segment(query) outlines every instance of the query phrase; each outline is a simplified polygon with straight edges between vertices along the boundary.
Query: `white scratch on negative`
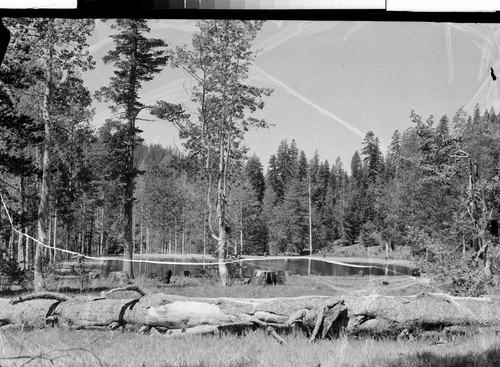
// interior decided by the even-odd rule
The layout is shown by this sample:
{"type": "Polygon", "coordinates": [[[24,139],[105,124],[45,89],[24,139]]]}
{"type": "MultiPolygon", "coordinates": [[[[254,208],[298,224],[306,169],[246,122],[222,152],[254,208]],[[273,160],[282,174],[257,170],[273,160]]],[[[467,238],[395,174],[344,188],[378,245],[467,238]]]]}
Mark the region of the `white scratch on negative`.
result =
{"type": "MultiPolygon", "coordinates": [[[[318,105],[286,84],[280,81],[255,65],[254,64],[254,68],[259,71],[269,80],[283,89],[288,93],[294,96],[305,103],[316,109],[320,113],[338,122],[349,130],[357,135],[363,139],[366,135],[359,129],[335,115],[334,113],[318,105]]],[[[381,144],[382,149],[386,149],[386,147],[381,144]]]]}

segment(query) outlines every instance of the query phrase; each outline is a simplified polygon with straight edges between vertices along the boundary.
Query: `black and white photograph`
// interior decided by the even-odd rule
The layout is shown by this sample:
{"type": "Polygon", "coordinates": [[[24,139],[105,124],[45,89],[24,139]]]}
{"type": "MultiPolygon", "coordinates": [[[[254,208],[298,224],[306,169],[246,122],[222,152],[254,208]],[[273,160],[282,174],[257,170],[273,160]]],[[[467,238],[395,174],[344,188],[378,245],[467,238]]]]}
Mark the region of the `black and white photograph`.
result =
{"type": "Polygon", "coordinates": [[[482,16],[458,23],[453,17],[357,18],[349,12],[315,19],[307,11],[274,17],[268,12],[253,17],[204,12],[198,17],[170,17],[164,10],[159,17],[112,16],[52,16],[48,13],[0,12],[0,366],[223,366],[325,366],[500,366],[500,80],[500,25],[482,16]]]}

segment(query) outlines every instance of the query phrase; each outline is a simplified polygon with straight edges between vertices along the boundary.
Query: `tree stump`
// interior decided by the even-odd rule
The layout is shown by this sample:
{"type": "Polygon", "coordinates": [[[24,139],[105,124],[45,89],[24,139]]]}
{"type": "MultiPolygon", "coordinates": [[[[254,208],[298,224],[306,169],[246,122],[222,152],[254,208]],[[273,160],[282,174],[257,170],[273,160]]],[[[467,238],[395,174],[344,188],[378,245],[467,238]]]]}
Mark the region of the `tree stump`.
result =
{"type": "Polygon", "coordinates": [[[262,285],[263,286],[269,285],[284,284],[285,275],[284,271],[264,270],[259,270],[255,269],[253,273],[252,277],[250,281],[250,284],[262,285]]]}

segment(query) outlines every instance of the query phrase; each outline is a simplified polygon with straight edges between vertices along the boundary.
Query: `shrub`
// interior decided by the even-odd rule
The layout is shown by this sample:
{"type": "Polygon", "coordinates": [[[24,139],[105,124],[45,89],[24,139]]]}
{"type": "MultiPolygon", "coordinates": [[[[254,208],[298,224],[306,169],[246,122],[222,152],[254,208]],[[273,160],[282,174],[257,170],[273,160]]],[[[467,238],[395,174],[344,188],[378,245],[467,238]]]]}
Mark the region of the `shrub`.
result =
{"type": "Polygon", "coordinates": [[[456,247],[447,246],[438,238],[434,238],[421,229],[410,228],[410,239],[412,243],[412,255],[417,262],[421,270],[436,282],[446,284],[450,293],[457,296],[479,296],[486,293],[489,282],[484,273],[484,269],[475,260],[469,256],[464,257],[461,251],[456,251],[456,247]]]}
{"type": "Polygon", "coordinates": [[[24,279],[24,272],[19,266],[16,260],[12,258],[4,257],[0,259],[0,275],[2,279],[0,283],[0,291],[10,291],[12,286],[14,283],[21,284],[24,279]]]}
{"type": "Polygon", "coordinates": [[[333,246],[347,246],[351,245],[351,241],[341,238],[343,239],[338,239],[334,241],[333,246]]]}

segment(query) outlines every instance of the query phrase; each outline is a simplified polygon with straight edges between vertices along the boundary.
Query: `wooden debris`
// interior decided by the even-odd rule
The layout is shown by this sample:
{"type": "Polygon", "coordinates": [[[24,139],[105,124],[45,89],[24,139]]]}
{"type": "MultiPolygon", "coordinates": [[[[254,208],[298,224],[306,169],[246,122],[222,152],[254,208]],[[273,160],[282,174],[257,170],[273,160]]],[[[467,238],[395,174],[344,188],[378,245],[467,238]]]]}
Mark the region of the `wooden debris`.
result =
{"type": "Polygon", "coordinates": [[[11,304],[14,305],[23,302],[31,300],[40,299],[51,299],[61,301],[66,301],[72,298],[69,297],[64,295],[64,294],[48,292],[42,292],[40,293],[34,293],[19,297],[10,301],[11,304]]]}
{"type": "Polygon", "coordinates": [[[284,277],[285,279],[284,271],[265,270],[261,270],[255,269],[252,276],[250,280],[250,284],[260,285],[264,286],[267,285],[271,285],[284,284],[284,277]]]}
{"type": "Polygon", "coordinates": [[[148,294],[136,285],[129,285],[103,293],[104,298],[81,297],[70,297],[56,293],[36,293],[11,300],[0,299],[0,327],[38,328],[42,327],[95,328],[124,328],[157,333],[170,337],[195,334],[242,333],[247,329],[263,328],[278,341],[282,343],[280,334],[298,328],[307,333],[310,340],[338,338],[343,331],[349,335],[384,336],[407,338],[422,331],[439,332],[446,329],[444,338],[486,326],[500,327],[500,299],[451,297],[444,295],[423,293],[416,296],[399,297],[381,296],[354,296],[334,297],[312,296],[266,299],[208,298],[186,297],[164,294],[148,294]],[[134,290],[142,296],[138,299],[112,299],[104,297],[117,292],[134,290]]]}

